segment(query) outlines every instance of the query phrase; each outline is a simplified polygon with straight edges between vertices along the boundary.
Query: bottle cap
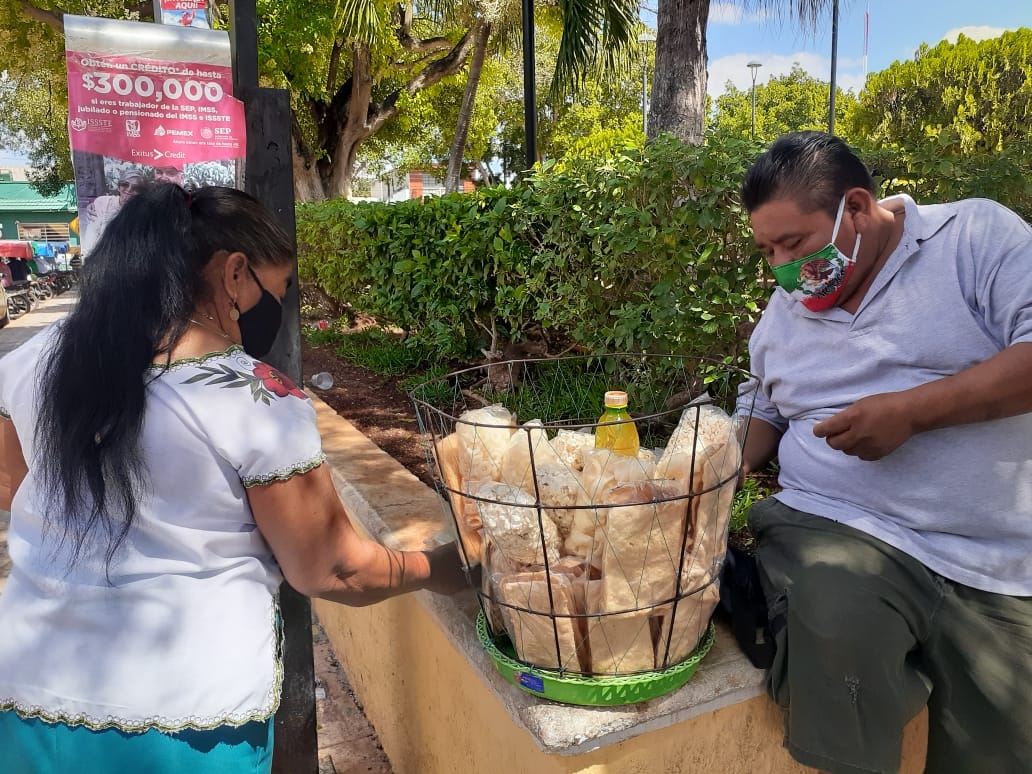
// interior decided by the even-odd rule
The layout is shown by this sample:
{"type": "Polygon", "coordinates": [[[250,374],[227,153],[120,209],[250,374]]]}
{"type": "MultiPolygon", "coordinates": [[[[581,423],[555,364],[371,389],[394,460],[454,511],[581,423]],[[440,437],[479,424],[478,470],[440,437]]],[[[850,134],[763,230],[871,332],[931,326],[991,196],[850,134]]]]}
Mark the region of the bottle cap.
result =
{"type": "Polygon", "coordinates": [[[628,397],[625,391],[612,390],[614,391],[606,391],[604,398],[605,406],[610,407],[626,407],[628,404],[628,397]]]}

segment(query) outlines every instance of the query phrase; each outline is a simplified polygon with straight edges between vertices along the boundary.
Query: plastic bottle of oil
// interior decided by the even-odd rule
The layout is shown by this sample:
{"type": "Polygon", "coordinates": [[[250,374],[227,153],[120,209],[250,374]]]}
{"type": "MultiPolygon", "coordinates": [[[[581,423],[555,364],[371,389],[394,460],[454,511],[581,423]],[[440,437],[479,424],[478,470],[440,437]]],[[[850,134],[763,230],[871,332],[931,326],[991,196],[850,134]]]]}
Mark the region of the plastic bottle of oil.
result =
{"type": "Polygon", "coordinates": [[[614,390],[605,392],[605,411],[599,419],[599,424],[595,430],[595,448],[609,448],[615,453],[636,458],[639,450],[639,439],[636,427],[628,410],[628,401],[627,392],[614,390]]]}

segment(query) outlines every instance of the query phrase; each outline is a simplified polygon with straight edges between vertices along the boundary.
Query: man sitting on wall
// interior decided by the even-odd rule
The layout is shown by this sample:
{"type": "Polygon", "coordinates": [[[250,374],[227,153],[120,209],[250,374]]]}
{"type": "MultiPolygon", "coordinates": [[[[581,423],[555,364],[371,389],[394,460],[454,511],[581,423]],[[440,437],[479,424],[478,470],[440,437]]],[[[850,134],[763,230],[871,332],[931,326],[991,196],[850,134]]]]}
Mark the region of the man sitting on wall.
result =
{"type": "Polygon", "coordinates": [[[777,649],[767,685],[772,696],[786,711],[786,746],[798,761],[833,774],[898,772],[904,726],[925,704],[929,708],[927,772],[966,774],[1028,774],[1032,760],[1032,352],[1032,228],[1013,212],[984,198],[922,206],[906,195],[879,200],[869,171],[840,139],[814,131],[783,136],[749,168],[741,192],[758,247],[764,252],[778,284],[750,340],[750,369],[760,381],[755,405],[738,408],[752,415],[744,455],[747,470],[758,470],[777,454],[781,492],[754,505],[748,515],[777,649]]]}

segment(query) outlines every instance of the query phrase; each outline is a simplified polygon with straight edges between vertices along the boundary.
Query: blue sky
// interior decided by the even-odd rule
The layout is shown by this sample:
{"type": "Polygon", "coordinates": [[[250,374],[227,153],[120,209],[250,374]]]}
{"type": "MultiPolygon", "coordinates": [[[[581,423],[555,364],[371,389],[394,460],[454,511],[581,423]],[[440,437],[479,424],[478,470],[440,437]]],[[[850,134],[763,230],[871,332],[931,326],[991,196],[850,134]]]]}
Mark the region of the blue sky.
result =
{"type": "MultiPolygon", "coordinates": [[[[975,39],[995,36],[1007,29],[1032,28],[1032,0],[840,0],[837,81],[840,87],[858,91],[863,82],[864,28],[865,11],[869,11],[869,27],[867,72],[877,72],[897,61],[911,59],[915,50],[923,42],[933,46],[948,36],[955,41],[958,30],[975,39]]],[[[714,96],[723,93],[728,79],[742,90],[751,88],[751,75],[746,63],[754,60],[763,63],[757,72],[757,84],[789,71],[795,61],[816,78],[830,80],[831,40],[831,13],[829,8],[822,31],[804,33],[793,22],[762,18],[756,12],[743,9],[744,2],[716,2],[711,3],[707,39],[709,62],[709,93],[714,96]]]]}

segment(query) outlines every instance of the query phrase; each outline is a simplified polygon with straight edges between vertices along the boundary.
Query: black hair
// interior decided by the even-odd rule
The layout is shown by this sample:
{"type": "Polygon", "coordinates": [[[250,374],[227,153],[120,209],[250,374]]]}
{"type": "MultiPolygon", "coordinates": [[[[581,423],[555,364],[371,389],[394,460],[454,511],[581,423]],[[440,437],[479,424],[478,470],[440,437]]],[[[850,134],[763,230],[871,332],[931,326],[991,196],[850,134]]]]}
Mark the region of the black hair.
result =
{"type": "Polygon", "coordinates": [[[146,371],[156,358],[168,353],[187,328],[195,304],[209,292],[202,271],[218,251],[243,252],[253,265],[283,265],[293,260],[293,242],[258,201],[239,190],[209,186],[190,194],[172,183],[149,184],[120,208],[85,261],[80,278],[80,300],[57,331],[55,344],[40,373],[36,471],[41,486],[47,529],[57,526],[62,541],[71,540],[73,565],[79,558],[87,539],[106,539],[105,562],[108,566],[137,514],[139,498],[146,485],[147,471],[138,449],[146,402],[146,371]]]}
{"type": "Polygon", "coordinates": [[[743,207],[750,213],[771,200],[787,197],[797,203],[804,212],[826,211],[834,218],[841,198],[848,189],[861,187],[876,195],[875,182],[865,165],[841,139],[827,133],[816,131],[802,131],[784,135],[775,141],[750,167],[745,176],[741,191],[743,207]]]}

